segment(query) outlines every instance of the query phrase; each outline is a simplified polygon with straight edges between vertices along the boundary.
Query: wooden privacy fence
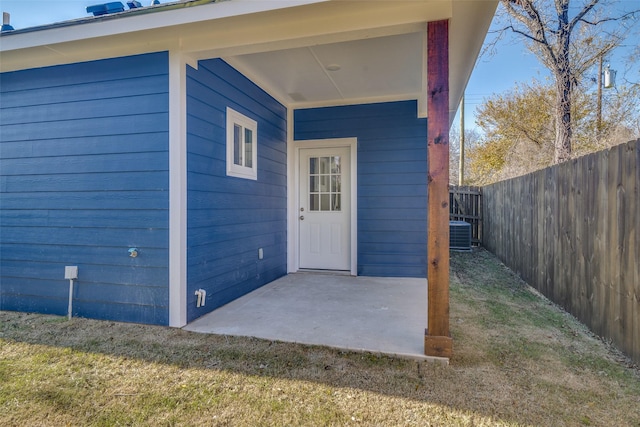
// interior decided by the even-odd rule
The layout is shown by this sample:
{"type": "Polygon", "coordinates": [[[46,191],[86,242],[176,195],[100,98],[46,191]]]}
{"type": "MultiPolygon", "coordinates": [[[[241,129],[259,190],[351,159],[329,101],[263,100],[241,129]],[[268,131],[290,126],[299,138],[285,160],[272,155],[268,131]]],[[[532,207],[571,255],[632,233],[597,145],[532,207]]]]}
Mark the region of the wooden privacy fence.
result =
{"type": "Polygon", "coordinates": [[[640,361],[640,139],[520,177],[483,187],[483,245],[531,285],[575,316],[597,334],[610,340],[637,363],[640,361]]]}
{"type": "Polygon", "coordinates": [[[482,240],[482,194],[481,187],[467,186],[457,186],[449,185],[450,221],[464,221],[471,224],[471,237],[473,245],[480,245],[482,240]]]}

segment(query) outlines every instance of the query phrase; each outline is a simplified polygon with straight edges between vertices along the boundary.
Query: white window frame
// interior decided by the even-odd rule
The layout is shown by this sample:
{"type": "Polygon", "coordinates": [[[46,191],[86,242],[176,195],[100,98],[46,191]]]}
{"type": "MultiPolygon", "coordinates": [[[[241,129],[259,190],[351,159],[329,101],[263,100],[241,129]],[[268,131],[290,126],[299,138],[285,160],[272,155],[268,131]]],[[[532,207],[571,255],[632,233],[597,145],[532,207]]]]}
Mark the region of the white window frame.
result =
{"type": "Polygon", "coordinates": [[[227,175],[235,177],[248,179],[257,180],[257,122],[227,106],[226,113],[226,140],[227,162],[227,175]],[[244,141],[245,129],[251,130],[253,135],[252,142],[252,156],[251,167],[234,164],[234,129],[237,124],[243,129],[240,133],[243,139],[241,146],[244,154],[244,141]]]}

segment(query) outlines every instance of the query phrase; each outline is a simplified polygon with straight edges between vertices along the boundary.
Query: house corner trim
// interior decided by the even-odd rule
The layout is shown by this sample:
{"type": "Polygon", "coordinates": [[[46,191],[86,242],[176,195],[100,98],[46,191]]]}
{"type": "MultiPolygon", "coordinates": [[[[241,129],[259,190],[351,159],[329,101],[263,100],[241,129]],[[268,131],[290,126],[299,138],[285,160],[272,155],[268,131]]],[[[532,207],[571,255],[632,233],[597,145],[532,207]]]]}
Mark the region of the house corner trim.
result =
{"type": "Polygon", "coordinates": [[[187,274],[186,242],[187,236],[187,160],[187,150],[186,143],[187,137],[186,114],[186,66],[191,60],[179,52],[169,51],[169,58],[169,326],[176,327],[184,327],[187,322],[186,302],[187,274]]]}

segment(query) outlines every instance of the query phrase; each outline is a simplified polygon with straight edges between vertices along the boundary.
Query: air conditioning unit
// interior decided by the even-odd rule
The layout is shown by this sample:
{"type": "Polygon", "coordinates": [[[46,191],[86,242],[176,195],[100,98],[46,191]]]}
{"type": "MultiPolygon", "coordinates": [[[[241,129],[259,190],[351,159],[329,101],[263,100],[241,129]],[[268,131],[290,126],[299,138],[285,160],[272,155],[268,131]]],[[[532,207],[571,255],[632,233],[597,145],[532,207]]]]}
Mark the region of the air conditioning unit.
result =
{"type": "Polygon", "coordinates": [[[471,251],[471,224],[463,221],[450,221],[450,249],[458,251],[471,251]]]}

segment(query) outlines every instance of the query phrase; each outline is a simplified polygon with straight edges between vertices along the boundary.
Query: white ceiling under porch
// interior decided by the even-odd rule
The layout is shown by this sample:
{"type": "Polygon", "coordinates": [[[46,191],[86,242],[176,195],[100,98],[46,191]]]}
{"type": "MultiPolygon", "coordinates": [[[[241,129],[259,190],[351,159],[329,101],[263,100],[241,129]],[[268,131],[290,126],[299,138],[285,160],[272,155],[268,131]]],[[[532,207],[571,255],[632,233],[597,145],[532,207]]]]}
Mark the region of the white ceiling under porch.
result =
{"type": "Polygon", "coordinates": [[[424,91],[426,66],[422,52],[426,50],[425,33],[411,33],[383,37],[379,37],[236,56],[225,58],[230,64],[270,91],[288,105],[303,106],[332,105],[344,103],[380,101],[403,99],[418,99],[424,91]]]}

